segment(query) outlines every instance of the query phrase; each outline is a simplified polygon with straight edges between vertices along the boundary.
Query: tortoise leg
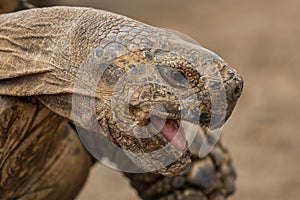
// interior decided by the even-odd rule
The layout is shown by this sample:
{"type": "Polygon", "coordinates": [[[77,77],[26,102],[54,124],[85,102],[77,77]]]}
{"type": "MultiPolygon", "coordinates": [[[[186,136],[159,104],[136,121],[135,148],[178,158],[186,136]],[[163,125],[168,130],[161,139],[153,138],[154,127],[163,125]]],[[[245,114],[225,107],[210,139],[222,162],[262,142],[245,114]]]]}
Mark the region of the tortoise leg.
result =
{"type": "Polygon", "coordinates": [[[90,168],[92,164],[91,158],[82,145],[74,131],[65,119],[60,117],[42,105],[34,98],[26,98],[0,97],[0,200],[17,199],[27,200],[32,199],[36,200],[43,199],[51,200],[62,199],[66,200],[75,198],[85,182],[90,168]]]}
{"type": "Polygon", "coordinates": [[[142,199],[149,200],[157,199],[164,200],[221,200],[226,199],[226,197],[233,193],[235,188],[234,183],[236,176],[235,170],[232,164],[231,157],[227,149],[219,142],[210,153],[209,155],[202,159],[195,156],[192,157],[193,162],[181,175],[173,177],[167,177],[160,175],[151,173],[139,174],[124,173],[130,179],[131,185],[135,188],[142,199]]]}

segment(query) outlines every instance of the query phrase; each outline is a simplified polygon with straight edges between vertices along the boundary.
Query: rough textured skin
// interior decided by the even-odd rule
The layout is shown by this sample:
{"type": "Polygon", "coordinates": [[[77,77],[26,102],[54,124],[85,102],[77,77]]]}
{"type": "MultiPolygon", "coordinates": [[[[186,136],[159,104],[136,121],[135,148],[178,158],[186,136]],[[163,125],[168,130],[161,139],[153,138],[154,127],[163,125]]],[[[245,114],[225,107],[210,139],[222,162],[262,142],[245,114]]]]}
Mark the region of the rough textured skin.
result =
{"type": "MultiPolygon", "coordinates": [[[[31,97],[30,101],[40,100],[39,110],[49,110],[62,121],[62,117],[87,130],[98,132],[92,122],[99,123],[105,136],[118,146],[135,153],[145,153],[157,150],[165,146],[168,142],[161,134],[146,128],[147,138],[137,138],[132,132],[141,132],[139,128],[148,124],[150,115],[176,120],[183,120],[200,125],[206,129],[220,127],[228,119],[241,93],[243,85],[240,75],[223,61],[220,57],[198,45],[187,42],[170,32],[147,25],[119,15],[103,11],[85,8],[53,7],[0,15],[0,96],[31,97]],[[85,110],[94,101],[92,113],[85,110]],[[135,79],[137,73],[141,79],[135,79]]],[[[212,154],[203,160],[192,157],[194,161],[191,170],[179,176],[181,180],[186,180],[183,185],[178,186],[178,191],[171,195],[166,188],[162,194],[156,185],[163,181],[177,182],[178,177],[165,178],[161,175],[148,174],[128,175],[142,197],[148,199],[175,195],[179,200],[181,194],[186,195],[184,199],[203,198],[211,199],[225,197],[233,191],[232,186],[234,177],[228,153],[218,144],[217,162],[212,154]],[[150,177],[154,192],[151,197],[147,189],[136,184],[139,177],[150,177]],[[202,183],[202,166],[208,166],[208,170],[215,177],[214,181],[208,180],[209,183],[202,183]],[[196,196],[192,195],[193,190],[197,191],[196,196]]],[[[190,151],[186,148],[182,154],[172,147],[166,153],[168,157],[181,155],[175,162],[156,171],[156,173],[173,176],[178,174],[190,164],[190,151]]],[[[66,199],[71,198],[77,193],[85,178],[84,172],[80,180],[74,180],[74,190],[65,193],[66,199]]],[[[28,175],[25,179],[29,185],[34,184],[36,175],[28,175]]],[[[87,157],[82,167],[86,170],[92,165],[87,157]]],[[[11,188],[4,188],[4,197],[10,198],[11,188]]],[[[32,172],[48,172],[44,166],[32,172]]],[[[63,183],[58,186],[63,191],[69,183],[63,183]]],[[[5,130],[2,135],[19,135],[5,130]]],[[[8,148],[3,148],[5,153],[9,155],[12,150],[8,148]]],[[[38,151],[50,152],[45,144],[44,148],[38,151]]],[[[34,145],[35,142],[27,141],[26,146],[34,145]]],[[[30,116],[33,122],[41,117],[30,116]]],[[[57,120],[49,127],[61,124],[57,120]]],[[[150,164],[142,160],[140,164],[146,166],[150,164]]],[[[27,199],[22,192],[14,192],[19,195],[27,199]]],[[[65,168],[74,166],[70,164],[63,164],[65,168]]],[[[16,161],[10,155],[7,160],[16,161]]],[[[39,193],[38,199],[46,197],[39,193]]],[[[27,153],[24,158],[33,157],[27,153]]],[[[45,182],[56,180],[48,178],[45,182]]],[[[59,189],[54,195],[60,195],[59,189]]],[[[52,141],[60,141],[52,137],[52,141]]],[[[63,161],[56,160],[60,165],[63,161]]],[[[4,117],[4,123],[9,122],[4,117]]],[[[25,165],[23,169],[31,168],[25,165]]],[[[60,135],[65,131],[59,130],[60,135]]],[[[51,136],[50,132],[45,135],[51,136]]]]}
{"type": "Polygon", "coordinates": [[[236,173],[234,168],[227,148],[220,143],[218,143],[207,157],[200,159],[196,156],[192,156],[192,165],[183,171],[180,176],[170,177],[166,177],[161,175],[149,173],[143,174],[124,173],[130,180],[132,185],[143,199],[152,200],[152,199],[169,200],[185,199],[192,200],[217,200],[226,199],[226,197],[234,192],[235,188],[234,182],[236,177],[236,173]]]}
{"type": "MultiPolygon", "coordinates": [[[[213,127],[220,127],[231,113],[241,92],[242,86],[242,79],[235,70],[231,68],[217,55],[197,45],[185,42],[173,34],[144,24],[125,17],[102,11],[84,8],[57,7],[57,8],[36,9],[10,14],[0,15],[0,31],[0,58],[1,62],[0,75],[0,94],[15,96],[35,96],[54,112],[69,119],[81,127],[92,130],[93,126],[87,123],[96,115],[106,137],[119,146],[136,153],[153,151],[162,148],[168,141],[159,133],[154,133],[148,130],[150,138],[137,138],[131,134],[137,126],[148,123],[150,110],[157,116],[175,119],[181,119],[206,126],[214,119],[213,127]],[[165,68],[172,69],[175,75],[180,74],[186,78],[189,84],[181,84],[166,72],[165,68]],[[133,81],[129,78],[133,73],[152,74],[151,79],[147,77],[141,79],[142,85],[138,82],[133,81]],[[82,115],[93,99],[96,99],[94,113],[82,115]],[[215,120],[211,113],[213,102],[219,106],[214,108],[219,119],[215,120]],[[129,74],[127,79],[119,80],[125,73],[129,74]],[[136,126],[128,126],[127,123],[136,124],[136,126]],[[112,107],[112,101],[118,102],[112,107]],[[193,94],[195,99],[189,99],[193,94]],[[180,109],[180,105],[187,106],[180,109]],[[215,95],[213,101],[211,95],[215,95]],[[223,90],[223,94],[218,90],[223,90]]],[[[160,170],[160,173],[175,174],[182,170],[188,162],[188,153],[184,153],[174,164],[160,170]]],[[[171,154],[178,155],[175,150],[171,154]]]]}

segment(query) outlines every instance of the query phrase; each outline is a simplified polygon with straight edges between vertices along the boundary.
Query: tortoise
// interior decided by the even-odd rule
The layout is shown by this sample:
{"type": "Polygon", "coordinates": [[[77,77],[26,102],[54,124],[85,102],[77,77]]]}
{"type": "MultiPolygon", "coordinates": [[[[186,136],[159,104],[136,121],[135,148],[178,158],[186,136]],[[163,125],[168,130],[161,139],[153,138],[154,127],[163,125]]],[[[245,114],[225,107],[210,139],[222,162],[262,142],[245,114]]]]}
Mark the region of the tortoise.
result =
{"type": "MultiPolygon", "coordinates": [[[[218,139],[221,128],[230,116],[242,91],[243,81],[238,72],[227,64],[220,56],[206,49],[187,37],[175,32],[154,27],[114,13],[90,8],[76,7],[53,7],[49,8],[38,8],[0,15],[0,178],[0,199],[74,199],[85,182],[89,171],[96,160],[102,161],[108,158],[127,177],[142,199],[223,199],[234,192],[234,182],[236,175],[228,149],[218,139]],[[121,150],[116,152],[113,148],[121,150]]],[[[18,8],[27,8],[28,4],[23,0],[18,8]]]]}

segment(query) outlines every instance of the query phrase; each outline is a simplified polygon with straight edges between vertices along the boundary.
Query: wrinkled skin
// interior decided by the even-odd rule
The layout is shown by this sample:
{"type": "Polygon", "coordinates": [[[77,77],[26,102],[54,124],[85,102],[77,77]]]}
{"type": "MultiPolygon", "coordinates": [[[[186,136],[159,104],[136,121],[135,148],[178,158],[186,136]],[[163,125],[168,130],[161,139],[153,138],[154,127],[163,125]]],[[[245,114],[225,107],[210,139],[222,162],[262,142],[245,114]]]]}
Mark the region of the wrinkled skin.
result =
{"type": "MultiPolygon", "coordinates": [[[[0,39],[2,45],[0,51],[1,60],[6,60],[1,67],[1,82],[0,95],[29,96],[36,95],[45,105],[58,114],[68,118],[79,126],[93,130],[93,126],[87,123],[95,114],[100,123],[104,134],[114,143],[133,152],[145,152],[159,149],[167,143],[166,139],[159,133],[147,138],[137,138],[132,136],[123,128],[131,126],[132,122],[143,123],[149,119],[149,105],[166,108],[163,112],[154,108],[155,116],[186,120],[209,127],[212,107],[212,94],[217,90],[215,114],[221,116],[219,121],[214,121],[213,128],[221,126],[231,113],[241,92],[242,86],[242,80],[236,71],[228,66],[222,59],[215,54],[199,46],[184,41],[171,33],[141,23],[127,18],[102,11],[82,8],[48,8],[46,9],[36,9],[13,14],[2,15],[0,21],[2,29],[0,39]],[[138,85],[129,78],[117,85],[125,74],[135,73],[134,70],[146,77],[141,80],[145,85],[138,85]],[[171,72],[163,72],[163,67],[168,67],[185,78],[187,83],[181,83],[167,74],[171,72]],[[90,115],[81,116],[90,105],[90,100],[96,98],[95,109],[90,111],[90,115]],[[130,117],[129,122],[126,126],[118,125],[125,122],[128,115],[126,107],[129,107],[130,117]],[[191,94],[195,97],[194,102],[184,102],[191,94]],[[21,26],[17,25],[21,19],[26,19],[21,26]],[[178,103],[187,107],[180,110],[178,103]],[[222,92],[225,98],[219,97],[222,92]],[[26,26],[26,32],[21,32],[26,26]],[[175,115],[181,112],[183,116],[175,115]],[[115,112],[115,105],[119,106],[115,112]],[[113,116],[116,111],[117,115],[113,116]]],[[[177,161],[182,166],[188,162],[188,153],[184,153],[177,161]]],[[[169,166],[165,171],[175,174],[184,169],[169,166]]],[[[179,155],[175,150],[173,154],[179,155]]]]}
{"type": "MultiPolygon", "coordinates": [[[[77,126],[92,131],[102,133],[111,141],[123,149],[136,153],[154,152],[152,157],[161,157],[154,151],[165,147],[170,141],[160,132],[148,126],[152,116],[178,122],[182,120],[198,125],[206,129],[215,129],[221,127],[231,114],[242,90],[243,83],[239,74],[225,63],[219,56],[197,45],[184,40],[170,32],[147,25],[119,15],[93,9],[58,7],[56,8],[38,9],[0,16],[0,95],[17,96],[34,96],[55,113],[70,120],[77,126]],[[148,137],[137,137],[137,134],[144,134],[148,137]],[[94,123],[100,124],[100,130],[94,123]]],[[[190,156],[189,149],[185,146],[179,149],[172,145],[166,149],[166,156],[176,158],[174,162],[155,171],[165,175],[177,175],[190,163],[190,156]]],[[[151,164],[142,160],[139,164],[146,167],[151,164]]]]}

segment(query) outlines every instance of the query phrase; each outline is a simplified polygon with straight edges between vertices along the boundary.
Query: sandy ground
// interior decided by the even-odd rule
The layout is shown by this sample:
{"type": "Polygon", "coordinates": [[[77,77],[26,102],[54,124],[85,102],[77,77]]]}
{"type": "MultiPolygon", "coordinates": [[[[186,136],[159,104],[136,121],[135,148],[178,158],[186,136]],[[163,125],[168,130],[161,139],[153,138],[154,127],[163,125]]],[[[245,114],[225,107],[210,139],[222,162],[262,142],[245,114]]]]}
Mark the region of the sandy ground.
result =
{"type": "MultiPolygon", "coordinates": [[[[150,1],[140,0],[96,0],[76,1],[64,0],[60,4],[90,6],[104,9],[123,14],[156,26],[170,28],[184,33],[192,37],[204,46],[218,53],[244,76],[245,84],[245,89],[233,115],[225,127],[223,137],[226,144],[230,147],[239,176],[237,182],[237,191],[231,200],[295,200],[300,199],[300,108],[299,104],[300,90],[300,72],[299,68],[300,58],[300,0],[263,0],[242,1],[238,0],[192,0],[188,1],[172,0],[154,0],[150,1]]],[[[99,164],[93,168],[88,181],[77,200],[97,200],[101,199],[120,200],[129,200],[138,199],[135,193],[129,186],[127,181],[118,173],[99,164]]]]}

